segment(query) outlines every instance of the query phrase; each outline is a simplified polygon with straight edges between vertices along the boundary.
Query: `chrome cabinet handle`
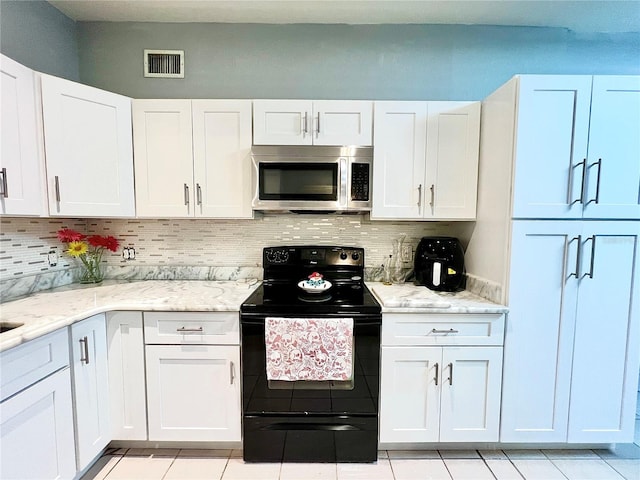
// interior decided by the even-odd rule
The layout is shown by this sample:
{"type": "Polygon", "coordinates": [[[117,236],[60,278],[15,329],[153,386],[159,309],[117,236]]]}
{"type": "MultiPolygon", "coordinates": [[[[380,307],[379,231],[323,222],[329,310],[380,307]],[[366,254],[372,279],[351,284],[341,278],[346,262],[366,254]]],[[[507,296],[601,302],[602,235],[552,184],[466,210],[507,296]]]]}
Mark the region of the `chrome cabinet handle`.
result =
{"type": "Polygon", "coordinates": [[[592,199],[587,202],[587,205],[593,202],[597,204],[599,203],[600,186],[601,174],[602,159],[600,157],[596,162],[592,163],[588,168],[590,168],[596,165],[598,166],[598,170],[596,188],[596,193],[595,198],[592,199]]]}
{"type": "Polygon", "coordinates": [[[308,133],[308,112],[305,111],[303,119],[303,129],[302,134],[303,132],[303,139],[308,133]]]}
{"type": "Polygon", "coordinates": [[[6,167],[3,167],[0,171],[1,178],[0,185],[0,195],[5,198],[8,198],[8,194],[7,179],[6,167]]]}
{"type": "Polygon", "coordinates": [[[89,364],[89,358],[88,337],[86,336],[81,339],[79,339],[80,347],[81,345],[80,358],[80,362],[85,364],[89,364]]]}
{"type": "Polygon", "coordinates": [[[422,188],[422,184],[419,184],[418,190],[419,196],[417,204],[418,207],[421,207],[422,188]]]}
{"type": "Polygon", "coordinates": [[[455,334],[459,333],[459,330],[454,330],[456,329],[451,328],[447,330],[441,330],[433,328],[431,332],[432,333],[440,334],[444,334],[455,333],[455,334]]]}
{"type": "Polygon", "coordinates": [[[453,363],[449,363],[448,366],[450,370],[450,375],[448,379],[449,381],[449,385],[452,386],[453,384],[453,363]]]}
{"type": "Polygon", "coordinates": [[[437,387],[439,380],[439,365],[436,361],[435,366],[435,376],[434,378],[435,384],[437,387]]]}
{"type": "Polygon", "coordinates": [[[235,371],[234,362],[232,361],[230,361],[230,384],[233,385],[235,377],[235,371]]]}
{"type": "Polygon", "coordinates": [[[56,176],[54,176],[54,180],[55,194],[56,202],[60,202],[60,191],[59,178],[56,174],[56,176]]]}
{"type": "Polygon", "coordinates": [[[577,249],[576,256],[575,269],[573,273],[569,274],[569,278],[573,276],[577,278],[579,277],[580,264],[581,260],[581,253],[582,247],[581,249],[582,239],[581,241],[582,236],[578,234],[578,236],[573,238],[568,242],[571,243],[574,241],[577,241],[577,249]]]}
{"type": "Polygon", "coordinates": [[[594,235],[592,236],[587,238],[584,243],[586,244],[587,242],[591,241],[592,243],[590,262],[590,267],[589,272],[584,274],[583,277],[588,276],[591,280],[594,276],[594,270],[595,252],[595,248],[596,244],[595,242],[596,236],[594,235]]]}
{"type": "Polygon", "coordinates": [[[434,206],[435,196],[435,186],[433,183],[430,187],[430,205],[433,209],[434,206]]]}
{"type": "Polygon", "coordinates": [[[570,175],[569,180],[569,201],[570,205],[577,203],[583,203],[584,193],[585,188],[586,158],[582,160],[584,161],[579,162],[571,168],[575,169],[579,166],[582,166],[581,185],[580,195],[578,199],[572,200],[570,196],[572,191],[573,179],[575,174],[570,175]]]}
{"type": "Polygon", "coordinates": [[[189,187],[185,182],[184,185],[184,202],[187,207],[189,204],[189,187]]]}
{"type": "Polygon", "coordinates": [[[196,328],[191,328],[181,327],[176,329],[176,331],[182,333],[187,333],[189,332],[194,333],[192,332],[202,333],[203,331],[203,327],[201,326],[196,328]]]}
{"type": "Polygon", "coordinates": [[[197,203],[198,205],[202,205],[202,191],[201,187],[199,183],[196,184],[197,203]]]}
{"type": "Polygon", "coordinates": [[[320,128],[320,113],[318,112],[316,120],[316,138],[319,138],[320,128]]]}

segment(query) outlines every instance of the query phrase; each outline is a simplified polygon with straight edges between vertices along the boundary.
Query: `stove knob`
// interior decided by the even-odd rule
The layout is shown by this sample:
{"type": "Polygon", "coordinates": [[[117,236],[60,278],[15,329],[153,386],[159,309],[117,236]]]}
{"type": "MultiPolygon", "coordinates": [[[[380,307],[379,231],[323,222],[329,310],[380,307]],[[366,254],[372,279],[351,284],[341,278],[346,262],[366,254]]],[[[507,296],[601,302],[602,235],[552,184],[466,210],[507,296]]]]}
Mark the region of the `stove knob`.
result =
{"type": "Polygon", "coordinates": [[[359,253],[357,252],[353,252],[351,258],[355,261],[357,261],[360,257],[359,253]]]}
{"type": "Polygon", "coordinates": [[[340,259],[342,260],[346,260],[348,256],[346,252],[342,251],[340,254],[340,259]]]}

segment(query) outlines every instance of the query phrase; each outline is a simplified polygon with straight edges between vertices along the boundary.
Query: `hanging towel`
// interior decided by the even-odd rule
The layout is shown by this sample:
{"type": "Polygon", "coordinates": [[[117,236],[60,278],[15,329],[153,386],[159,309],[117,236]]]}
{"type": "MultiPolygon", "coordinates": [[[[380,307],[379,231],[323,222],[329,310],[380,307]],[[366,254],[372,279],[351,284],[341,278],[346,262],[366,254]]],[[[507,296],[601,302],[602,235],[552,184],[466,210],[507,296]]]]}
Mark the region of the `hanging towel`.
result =
{"type": "Polygon", "coordinates": [[[266,317],[265,323],[266,368],[268,380],[296,381],[300,380],[315,381],[333,380],[346,381],[353,377],[353,318],[328,318],[324,319],[302,318],[288,318],[266,317]]]}

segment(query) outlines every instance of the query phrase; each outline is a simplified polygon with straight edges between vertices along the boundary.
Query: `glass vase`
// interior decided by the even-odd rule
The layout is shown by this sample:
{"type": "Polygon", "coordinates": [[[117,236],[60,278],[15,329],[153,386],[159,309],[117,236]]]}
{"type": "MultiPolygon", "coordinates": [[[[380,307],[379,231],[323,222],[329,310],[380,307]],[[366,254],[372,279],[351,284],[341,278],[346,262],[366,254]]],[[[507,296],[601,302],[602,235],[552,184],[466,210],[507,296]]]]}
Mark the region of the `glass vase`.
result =
{"type": "Polygon", "coordinates": [[[80,269],[81,269],[80,278],[80,283],[85,284],[93,284],[102,282],[104,278],[104,267],[102,264],[101,259],[102,255],[88,253],[80,256],[82,263],[80,269]]]}

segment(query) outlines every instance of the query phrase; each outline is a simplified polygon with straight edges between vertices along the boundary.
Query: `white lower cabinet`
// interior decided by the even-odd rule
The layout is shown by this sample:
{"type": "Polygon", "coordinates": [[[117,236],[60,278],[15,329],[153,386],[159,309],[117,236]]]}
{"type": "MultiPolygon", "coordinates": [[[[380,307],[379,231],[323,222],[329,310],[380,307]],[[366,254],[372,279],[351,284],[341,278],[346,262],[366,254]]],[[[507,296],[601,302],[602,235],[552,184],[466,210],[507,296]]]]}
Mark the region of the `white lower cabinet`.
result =
{"type": "Polygon", "coordinates": [[[66,328],[0,353],[2,394],[0,405],[0,479],[12,480],[72,479],[76,472],[76,458],[74,446],[73,412],[67,329],[66,328]],[[28,379],[28,383],[24,384],[23,379],[28,379]]]}
{"type": "Polygon", "coordinates": [[[383,334],[380,402],[380,443],[477,442],[497,442],[499,434],[504,314],[460,315],[397,314],[390,313],[383,316],[383,334]]]}
{"type": "Polygon", "coordinates": [[[147,399],[149,441],[212,441],[241,442],[240,352],[237,313],[223,312],[201,313],[154,312],[144,314],[147,399]],[[228,322],[231,314],[235,322],[228,322]]]}
{"type": "Polygon", "coordinates": [[[121,311],[107,312],[107,327],[109,374],[109,388],[111,431],[112,440],[147,440],[147,422],[143,328],[142,312],[121,311]]]}
{"type": "Polygon", "coordinates": [[[500,405],[500,385],[502,365],[502,347],[409,347],[382,347],[382,358],[380,429],[380,441],[384,443],[419,442],[489,442],[498,440],[500,405]]]}
{"type": "Polygon", "coordinates": [[[108,371],[105,314],[98,314],[71,326],[71,346],[76,438],[77,462],[78,470],[82,470],[91,463],[94,459],[110,441],[109,399],[108,371]]]}

